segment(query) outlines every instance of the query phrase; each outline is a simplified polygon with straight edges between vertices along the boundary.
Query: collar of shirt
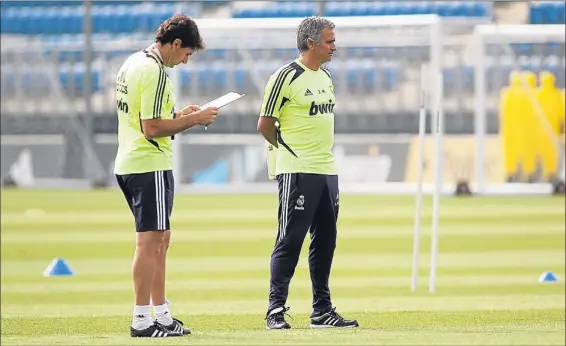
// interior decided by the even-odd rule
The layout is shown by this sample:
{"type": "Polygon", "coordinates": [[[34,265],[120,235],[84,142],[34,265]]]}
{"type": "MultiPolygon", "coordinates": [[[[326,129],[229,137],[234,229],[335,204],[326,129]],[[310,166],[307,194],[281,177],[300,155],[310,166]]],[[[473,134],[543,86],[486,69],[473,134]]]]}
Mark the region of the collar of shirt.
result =
{"type": "Polygon", "coordinates": [[[147,48],[146,47],[146,51],[150,54],[151,54],[157,58],[163,66],[163,60],[161,55],[159,51],[155,45],[156,44],[153,44],[147,48]]]}

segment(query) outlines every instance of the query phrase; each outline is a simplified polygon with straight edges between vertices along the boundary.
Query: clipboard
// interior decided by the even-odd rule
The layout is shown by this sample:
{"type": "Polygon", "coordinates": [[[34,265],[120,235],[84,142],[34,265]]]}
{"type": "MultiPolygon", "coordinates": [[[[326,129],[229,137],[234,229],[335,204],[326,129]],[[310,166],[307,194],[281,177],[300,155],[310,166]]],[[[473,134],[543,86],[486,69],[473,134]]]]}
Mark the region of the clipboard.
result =
{"type": "MultiPolygon", "coordinates": [[[[234,92],[230,92],[228,93],[208,102],[200,106],[201,110],[202,109],[209,107],[216,107],[219,109],[239,99],[244,96],[245,96],[245,94],[241,94],[234,92]]],[[[206,131],[208,126],[205,126],[206,131]]]]}

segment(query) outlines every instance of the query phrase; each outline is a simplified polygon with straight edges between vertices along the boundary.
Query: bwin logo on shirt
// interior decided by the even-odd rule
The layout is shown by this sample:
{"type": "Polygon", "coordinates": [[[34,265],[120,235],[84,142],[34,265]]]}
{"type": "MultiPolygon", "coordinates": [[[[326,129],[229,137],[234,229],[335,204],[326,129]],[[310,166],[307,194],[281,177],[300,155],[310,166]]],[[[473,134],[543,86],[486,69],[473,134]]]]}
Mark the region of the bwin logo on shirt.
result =
{"type": "Polygon", "coordinates": [[[129,107],[127,103],[121,100],[118,100],[117,103],[117,109],[120,111],[127,113],[129,112],[129,107]]]}
{"type": "Polygon", "coordinates": [[[313,100],[311,103],[310,109],[309,110],[309,114],[310,116],[314,116],[319,114],[323,114],[332,113],[335,105],[336,104],[331,101],[333,100],[329,100],[329,103],[320,104],[316,104],[313,100]]]}

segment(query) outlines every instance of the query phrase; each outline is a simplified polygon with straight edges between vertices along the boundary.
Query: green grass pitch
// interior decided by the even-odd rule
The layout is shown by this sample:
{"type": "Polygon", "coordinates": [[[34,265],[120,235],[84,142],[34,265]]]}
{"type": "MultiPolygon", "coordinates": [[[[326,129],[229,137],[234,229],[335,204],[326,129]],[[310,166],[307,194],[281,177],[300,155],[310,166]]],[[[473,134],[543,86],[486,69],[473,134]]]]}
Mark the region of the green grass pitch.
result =
{"type": "Polygon", "coordinates": [[[435,294],[428,293],[432,199],[424,198],[419,288],[415,294],[410,291],[415,197],[342,195],[338,243],[331,278],[332,302],[344,316],[360,320],[361,328],[353,330],[308,330],[311,296],[307,259],[309,240],[307,236],[295,276],[291,284],[289,301],[292,329],[287,331],[266,331],[264,317],[268,297],[269,257],[275,240],[277,200],[275,195],[244,195],[176,196],[172,240],[168,261],[168,297],[172,303],[172,313],[186,322],[193,330],[193,336],[161,340],[132,340],[129,335],[133,298],[131,267],[135,235],[132,218],[119,191],[17,191],[4,189],[2,193],[1,226],[1,344],[67,344],[71,345],[150,344],[268,345],[293,344],[343,345],[384,344],[486,344],[565,345],[565,212],[564,197],[524,197],[442,198],[440,204],[440,227],[437,290],[435,294]],[[76,272],[74,277],[43,277],[42,273],[52,258],[64,257],[76,272]],[[552,271],[560,277],[558,283],[538,283],[538,276],[545,271],[552,271]]]}

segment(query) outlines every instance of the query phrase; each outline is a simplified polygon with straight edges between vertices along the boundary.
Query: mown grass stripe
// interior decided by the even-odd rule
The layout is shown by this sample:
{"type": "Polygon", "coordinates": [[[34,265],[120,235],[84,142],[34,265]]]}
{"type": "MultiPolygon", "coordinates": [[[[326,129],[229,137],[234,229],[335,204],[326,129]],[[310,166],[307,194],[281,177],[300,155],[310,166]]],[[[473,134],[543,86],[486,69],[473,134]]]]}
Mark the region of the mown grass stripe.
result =
{"type": "MultiPolygon", "coordinates": [[[[42,223],[59,223],[64,224],[82,222],[94,222],[107,223],[132,221],[132,214],[126,209],[119,211],[92,210],[88,212],[50,212],[32,209],[25,212],[4,212],[2,216],[2,225],[42,223]]],[[[502,208],[460,208],[450,207],[440,211],[440,218],[466,217],[487,218],[492,217],[503,218],[532,216],[543,217],[553,216],[564,219],[564,210],[556,206],[533,206],[506,208],[502,205],[502,208]]],[[[271,220],[276,218],[276,207],[267,209],[227,209],[219,213],[218,209],[206,209],[188,210],[181,213],[175,213],[172,218],[173,221],[178,222],[200,219],[219,220],[257,220],[264,219],[271,220]]],[[[376,211],[371,208],[348,208],[340,211],[340,218],[367,219],[378,220],[395,219],[401,217],[414,217],[414,211],[407,207],[393,207],[381,206],[376,211]]],[[[422,217],[432,217],[432,210],[425,208],[422,212],[422,217]]]]}
{"type": "MultiPolygon", "coordinates": [[[[278,332],[266,331],[261,316],[252,316],[248,323],[254,327],[242,328],[242,322],[234,323],[233,316],[225,316],[220,320],[210,321],[203,316],[191,319],[194,334],[185,338],[175,338],[164,340],[147,339],[135,340],[135,345],[183,345],[189,344],[209,345],[329,345],[329,340],[338,345],[439,345],[509,345],[513,344],[536,345],[563,345],[564,334],[559,323],[528,323],[510,324],[508,330],[501,330],[500,326],[443,326],[444,319],[438,320],[439,314],[423,316],[417,315],[423,320],[432,319],[440,322],[426,327],[414,319],[407,319],[406,315],[392,316],[387,320],[394,321],[409,320],[412,324],[400,327],[377,322],[378,320],[363,314],[356,316],[363,321],[362,328],[355,330],[306,330],[305,316],[299,321],[294,321],[294,329],[278,332]],[[219,330],[219,326],[230,330],[219,330]]],[[[132,344],[132,340],[123,330],[123,321],[104,317],[98,322],[92,319],[55,319],[55,327],[45,331],[47,335],[40,333],[36,330],[23,334],[12,334],[2,337],[3,344],[16,345],[107,345],[132,344]],[[85,334],[84,330],[92,326],[93,333],[85,334]],[[69,326],[83,327],[69,329],[69,326]]],[[[33,321],[36,325],[46,323],[42,319],[33,321]]],[[[479,315],[472,315],[473,321],[479,321],[479,315]]],[[[28,322],[24,320],[14,320],[14,324],[28,322]]],[[[468,316],[474,312],[465,312],[468,316]]]]}
{"type": "MultiPolygon", "coordinates": [[[[80,281],[73,278],[65,278],[61,282],[46,282],[30,284],[3,283],[1,294],[15,293],[30,294],[39,293],[94,292],[103,292],[132,291],[132,284],[130,280],[120,282],[112,281],[108,282],[100,281],[80,281]]],[[[261,279],[243,277],[239,279],[191,279],[192,278],[168,280],[167,284],[170,290],[224,290],[228,286],[232,290],[254,289],[267,287],[269,283],[269,276],[261,279]]],[[[476,286],[487,285],[491,286],[518,285],[532,285],[537,283],[537,277],[523,275],[497,277],[489,276],[442,276],[437,278],[437,285],[454,287],[463,286],[476,286]]],[[[355,287],[409,287],[410,277],[361,277],[332,277],[332,287],[350,288],[355,287]]],[[[311,288],[311,282],[308,278],[295,278],[292,282],[292,287],[311,288]]],[[[427,285],[426,280],[422,280],[421,285],[427,285]]]]}
{"type": "MultiPolygon", "coordinates": [[[[473,296],[469,297],[455,296],[420,297],[389,297],[366,299],[334,299],[334,304],[344,312],[364,312],[407,311],[432,311],[509,310],[540,309],[557,309],[565,307],[565,298],[563,294],[547,295],[526,294],[513,296],[473,296]]],[[[75,305],[55,304],[38,304],[34,305],[2,304],[2,318],[33,316],[46,317],[100,316],[127,315],[131,313],[132,306],[126,302],[122,304],[81,304],[80,309],[75,305]]],[[[189,296],[185,301],[175,303],[174,308],[177,312],[185,311],[194,314],[232,314],[236,315],[249,314],[255,314],[266,310],[266,299],[257,300],[191,301],[189,296]]],[[[312,299],[295,299],[290,297],[287,304],[292,307],[294,312],[301,313],[311,312],[312,299]]]]}
{"type": "MultiPolygon", "coordinates": [[[[133,302],[134,297],[131,291],[94,291],[87,292],[58,292],[24,293],[2,293],[2,303],[30,306],[34,306],[38,304],[55,305],[74,305],[79,309],[85,302],[85,295],[88,295],[88,304],[122,304],[126,302],[133,302]]],[[[507,286],[501,285],[453,286],[449,284],[438,285],[434,298],[449,296],[454,297],[480,297],[485,295],[494,296],[516,297],[520,299],[525,295],[537,295],[541,297],[549,295],[563,294],[565,287],[563,283],[542,285],[533,280],[530,285],[515,285],[507,286]]],[[[234,301],[253,300],[259,297],[267,298],[269,292],[268,279],[256,287],[241,289],[237,287],[233,289],[228,293],[224,289],[218,288],[195,287],[183,288],[176,286],[169,286],[167,293],[168,299],[176,305],[179,301],[212,302],[229,304],[234,301]]],[[[408,284],[403,287],[397,286],[368,286],[346,287],[331,285],[332,299],[338,301],[349,298],[364,299],[382,299],[398,297],[414,298],[419,297],[430,297],[426,283],[422,283],[416,293],[411,292],[408,284]]],[[[289,290],[289,296],[293,299],[307,300],[312,299],[312,288],[303,286],[297,286],[292,284],[289,290]]]]}
{"type": "MultiPolygon", "coordinates": [[[[520,251],[477,253],[462,253],[438,254],[438,268],[465,268],[516,267],[565,266],[565,260],[564,251],[555,250],[551,251],[520,251]]],[[[269,270],[270,257],[200,257],[188,259],[184,259],[173,256],[168,259],[168,273],[190,273],[224,271],[228,269],[233,271],[259,269],[269,270]]],[[[401,268],[412,268],[412,254],[389,254],[341,255],[338,251],[333,262],[333,268],[354,269],[401,268]]],[[[113,258],[106,258],[95,260],[83,259],[71,261],[70,264],[79,276],[83,273],[91,275],[96,274],[103,274],[101,275],[131,273],[131,258],[113,258]]],[[[49,262],[43,261],[23,261],[11,260],[1,262],[1,276],[40,275],[49,262]]],[[[420,268],[428,268],[430,261],[429,253],[422,253],[420,268]]],[[[303,252],[297,268],[308,268],[307,254],[303,252]]],[[[129,257],[131,253],[123,255],[129,257]]]]}
{"type": "MultiPolygon", "coordinates": [[[[49,232],[11,233],[7,229],[7,233],[2,235],[2,244],[28,244],[39,243],[43,244],[64,243],[103,243],[130,242],[135,241],[135,232],[124,228],[110,230],[104,229],[94,232],[85,232],[79,228],[72,232],[59,233],[53,234],[49,232]]],[[[232,229],[217,230],[199,229],[174,229],[172,237],[175,242],[189,242],[223,240],[228,240],[241,243],[252,240],[267,239],[274,239],[276,232],[272,229],[260,228],[252,229],[236,231],[232,229]]],[[[486,237],[500,235],[517,235],[521,236],[532,235],[562,235],[566,233],[566,226],[558,224],[550,226],[545,226],[535,230],[530,225],[490,228],[467,227],[463,226],[455,227],[443,227],[441,235],[473,235],[486,237]]],[[[339,239],[372,238],[392,238],[402,236],[409,236],[413,234],[414,230],[408,227],[401,227],[397,226],[389,227],[385,226],[371,229],[357,228],[340,228],[339,233],[339,239]]],[[[420,230],[424,236],[430,232],[430,227],[424,227],[420,230]]]]}
{"type": "MultiPolygon", "coordinates": [[[[494,266],[490,267],[476,268],[472,267],[462,268],[438,268],[437,273],[438,278],[446,276],[458,278],[464,278],[468,276],[500,277],[513,276],[521,276],[536,278],[545,271],[553,271],[560,279],[566,277],[566,266],[550,265],[523,267],[500,267],[494,266]]],[[[110,282],[131,281],[131,273],[98,274],[81,272],[80,275],[60,281],[56,278],[46,278],[36,272],[23,275],[6,275],[1,278],[1,286],[16,284],[27,284],[40,285],[61,282],[110,282]]],[[[269,277],[269,268],[243,270],[233,270],[227,268],[223,270],[198,272],[184,273],[168,273],[168,280],[175,280],[210,279],[214,280],[218,279],[227,280],[235,279],[239,280],[243,278],[264,280],[269,277]]],[[[332,268],[332,280],[360,277],[372,278],[377,277],[388,277],[406,279],[412,276],[411,267],[405,268],[367,268],[363,269],[349,268],[332,268]]],[[[294,279],[303,277],[309,279],[309,268],[304,266],[296,269],[294,279]]],[[[429,268],[420,268],[419,276],[423,282],[428,280],[429,268]]]]}

